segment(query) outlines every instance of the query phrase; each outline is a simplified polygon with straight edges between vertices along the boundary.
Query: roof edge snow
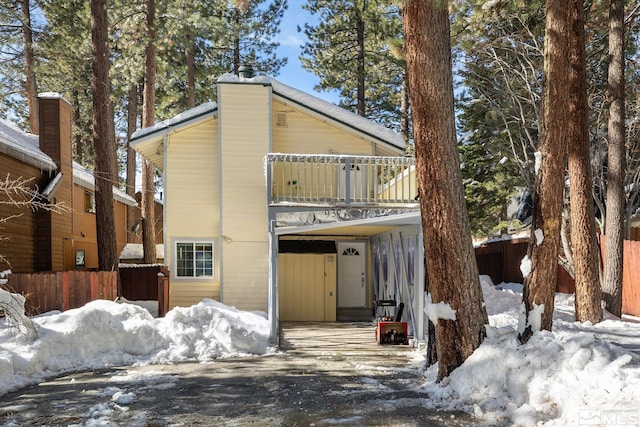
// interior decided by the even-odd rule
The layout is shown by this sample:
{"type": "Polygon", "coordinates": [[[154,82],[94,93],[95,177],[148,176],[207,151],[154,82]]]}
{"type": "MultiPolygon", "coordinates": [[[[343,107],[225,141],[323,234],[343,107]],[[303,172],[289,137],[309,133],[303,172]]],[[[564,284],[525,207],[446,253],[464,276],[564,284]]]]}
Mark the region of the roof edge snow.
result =
{"type": "Polygon", "coordinates": [[[51,172],[57,169],[57,166],[51,157],[40,150],[38,136],[25,132],[6,120],[0,119],[0,152],[6,155],[22,162],[46,171],[51,172]]]}
{"type": "MultiPolygon", "coordinates": [[[[95,180],[92,171],[86,168],[80,164],[74,161],[73,164],[73,179],[75,183],[85,188],[93,190],[95,189],[95,180]]],[[[127,205],[137,207],[138,203],[135,199],[113,185],[113,198],[127,205]]]]}

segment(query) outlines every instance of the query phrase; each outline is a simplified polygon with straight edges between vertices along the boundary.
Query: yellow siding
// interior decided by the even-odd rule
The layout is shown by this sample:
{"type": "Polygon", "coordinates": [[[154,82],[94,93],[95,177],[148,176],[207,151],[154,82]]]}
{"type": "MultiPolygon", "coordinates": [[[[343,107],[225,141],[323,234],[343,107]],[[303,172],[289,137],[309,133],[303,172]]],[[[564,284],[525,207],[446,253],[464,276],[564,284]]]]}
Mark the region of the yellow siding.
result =
{"type": "MultiPolygon", "coordinates": [[[[353,135],[310,116],[290,106],[274,100],[273,105],[273,152],[305,154],[339,154],[362,155],[373,155],[372,142],[353,135]],[[286,113],[286,127],[277,126],[278,113],[286,113]]],[[[389,155],[398,155],[397,152],[389,155]]]]}
{"type": "Polygon", "coordinates": [[[271,87],[261,85],[244,85],[229,83],[218,83],[220,110],[219,110],[221,150],[221,233],[225,242],[222,248],[222,300],[226,304],[247,310],[267,310],[268,298],[268,244],[266,187],[264,169],[264,157],[270,151],[271,131],[270,104],[271,87]]]}
{"type": "MultiPolygon", "coordinates": [[[[220,298],[219,274],[220,269],[219,260],[220,243],[219,234],[219,204],[218,185],[219,179],[218,164],[217,119],[212,119],[198,125],[170,135],[167,148],[167,154],[165,167],[167,172],[165,187],[165,243],[166,259],[174,261],[171,256],[176,239],[208,239],[214,241],[215,263],[215,277],[211,280],[181,280],[173,276],[171,280],[170,295],[170,307],[191,305],[200,301],[204,298],[220,298]]],[[[175,265],[169,265],[171,271],[175,271],[175,265]]]]}
{"type": "Polygon", "coordinates": [[[222,291],[222,300],[225,304],[233,306],[243,310],[253,310],[268,311],[268,261],[268,242],[234,242],[223,242],[223,271],[224,279],[222,291]]]}
{"type": "Polygon", "coordinates": [[[176,279],[172,279],[170,283],[170,304],[171,308],[178,306],[186,307],[196,304],[203,300],[203,298],[220,299],[219,288],[218,283],[195,281],[176,281],[176,279]]]}

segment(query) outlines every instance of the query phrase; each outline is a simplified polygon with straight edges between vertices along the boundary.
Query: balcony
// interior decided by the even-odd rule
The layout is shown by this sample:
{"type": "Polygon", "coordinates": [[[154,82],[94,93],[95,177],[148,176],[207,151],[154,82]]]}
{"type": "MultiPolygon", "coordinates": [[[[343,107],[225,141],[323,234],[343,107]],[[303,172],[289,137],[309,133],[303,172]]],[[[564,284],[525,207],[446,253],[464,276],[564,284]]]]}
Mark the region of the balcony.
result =
{"type": "Polygon", "coordinates": [[[283,154],[269,153],[266,158],[266,171],[268,202],[270,206],[351,207],[371,207],[414,208],[418,206],[415,167],[415,158],[405,157],[355,156],[337,155],[283,154]]]}

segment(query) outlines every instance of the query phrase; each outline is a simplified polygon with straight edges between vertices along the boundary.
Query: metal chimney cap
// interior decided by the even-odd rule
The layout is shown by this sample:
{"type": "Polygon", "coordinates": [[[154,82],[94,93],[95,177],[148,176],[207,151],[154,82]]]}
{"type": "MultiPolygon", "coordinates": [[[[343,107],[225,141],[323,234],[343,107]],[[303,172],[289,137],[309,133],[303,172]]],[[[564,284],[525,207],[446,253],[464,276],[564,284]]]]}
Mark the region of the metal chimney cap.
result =
{"type": "Polygon", "coordinates": [[[254,77],[254,71],[253,66],[244,64],[246,65],[240,65],[238,68],[238,73],[239,77],[244,78],[250,78],[254,77]]]}

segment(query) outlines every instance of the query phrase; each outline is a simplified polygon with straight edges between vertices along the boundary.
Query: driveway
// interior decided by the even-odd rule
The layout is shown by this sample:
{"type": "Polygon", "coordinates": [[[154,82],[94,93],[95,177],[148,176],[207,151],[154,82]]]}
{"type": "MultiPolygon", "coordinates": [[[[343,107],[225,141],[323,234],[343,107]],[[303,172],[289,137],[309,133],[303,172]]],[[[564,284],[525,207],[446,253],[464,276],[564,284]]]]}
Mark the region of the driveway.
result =
{"type": "Polygon", "coordinates": [[[371,426],[469,426],[478,424],[470,415],[460,412],[440,412],[423,406],[425,395],[413,389],[422,382],[418,368],[410,364],[411,350],[410,346],[378,345],[375,341],[375,326],[370,323],[289,323],[282,326],[281,351],[266,356],[225,359],[206,364],[194,363],[111,368],[100,371],[73,373],[3,396],[0,405],[0,424],[6,426],[126,425],[131,426],[371,426]]]}

